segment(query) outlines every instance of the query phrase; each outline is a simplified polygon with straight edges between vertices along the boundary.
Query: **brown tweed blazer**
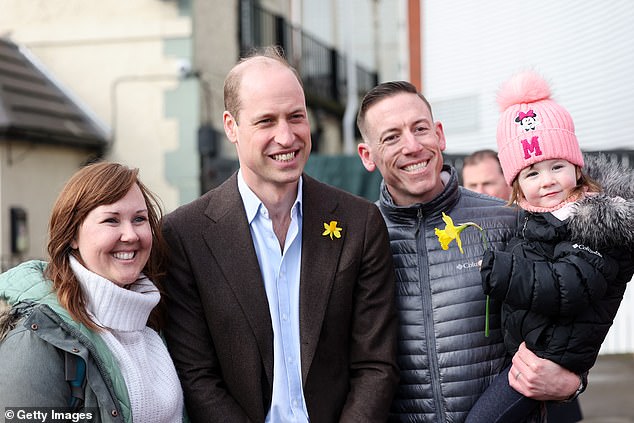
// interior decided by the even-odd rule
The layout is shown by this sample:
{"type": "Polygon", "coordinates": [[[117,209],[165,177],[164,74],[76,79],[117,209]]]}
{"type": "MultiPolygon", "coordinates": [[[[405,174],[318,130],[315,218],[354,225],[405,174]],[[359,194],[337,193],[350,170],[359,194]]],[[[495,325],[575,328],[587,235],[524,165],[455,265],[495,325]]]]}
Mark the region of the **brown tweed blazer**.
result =
{"type": "MultiPolygon", "coordinates": [[[[188,414],[193,422],[263,422],[271,404],[273,369],[273,333],[266,294],[235,174],[225,183],[166,216],[163,228],[170,250],[168,273],[164,284],[168,299],[169,321],[165,335],[183,386],[188,414]]],[[[374,204],[324,184],[304,175],[302,253],[300,277],[300,317],[301,363],[304,394],[311,422],[381,422],[387,419],[390,404],[397,385],[396,348],[397,323],[394,304],[394,273],[387,231],[382,216],[374,204]],[[343,231],[340,239],[323,236],[324,225],[335,219],[343,231]]]]}

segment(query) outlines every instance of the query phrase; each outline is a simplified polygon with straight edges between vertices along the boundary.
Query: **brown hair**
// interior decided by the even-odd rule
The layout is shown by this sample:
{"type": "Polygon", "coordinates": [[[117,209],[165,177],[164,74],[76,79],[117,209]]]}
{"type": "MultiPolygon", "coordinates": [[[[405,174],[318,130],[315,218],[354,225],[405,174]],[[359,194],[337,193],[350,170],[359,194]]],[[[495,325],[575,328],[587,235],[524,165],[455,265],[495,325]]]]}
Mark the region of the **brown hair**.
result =
{"type": "MultiPolygon", "coordinates": [[[[581,167],[575,165],[575,168],[579,170],[580,176],[575,187],[571,193],[571,196],[581,194],[585,192],[600,192],[602,189],[601,185],[586,174],[581,167]]],[[[512,205],[520,200],[524,199],[524,197],[517,176],[511,185],[512,191],[510,198],[507,205],[512,205]]]]}
{"type": "MultiPolygon", "coordinates": [[[[85,166],[72,176],[61,191],[53,207],[49,223],[49,235],[48,250],[50,261],[45,275],[52,280],[60,304],[68,310],[73,319],[94,330],[100,329],[91,319],[86,310],[85,299],[78,281],[70,266],[69,254],[75,254],[70,244],[76,237],[80,227],[89,213],[98,206],[112,204],[123,198],[135,184],[140,188],[148,211],[148,220],[151,228],[153,244],[148,261],[143,269],[143,273],[152,280],[160,291],[160,279],[163,275],[162,268],[166,253],[165,243],[159,226],[162,214],[158,199],[138,178],[139,169],[133,169],[117,163],[101,162],[85,166]]],[[[163,326],[164,320],[163,301],[151,313],[148,324],[157,330],[163,326]]]]}
{"type": "Polygon", "coordinates": [[[371,106],[383,99],[397,95],[397,94],[406,93],[416,94],[427,106],[433,119],[433,115],[431,106],[427,99],[420,93],[414,85],[406,81],[393,81],[389,82],[385,82],[378,85],[366,93],[362,100],[357,116],[356,122],[360,132],[364,138],[366,133],[365,122],[366,113],[371,106]]]}
{"type": "Polygon", "coordinates": [[[292,71],[303,89],[303,84],[300,76],[297,70],[291,66],[285,57],[282,47],[278,46],[267,46],[265,47],[253,48],[247,55],[240,59],[236,65],[230,70],[224,82],[224,109],[231,114],[237,123],[238,121],[238,115],[242,106],[240,95],[241,84],[245,66],[243,64],[252,62],[256,60],[270,59],[275,61],[292,71]]]}

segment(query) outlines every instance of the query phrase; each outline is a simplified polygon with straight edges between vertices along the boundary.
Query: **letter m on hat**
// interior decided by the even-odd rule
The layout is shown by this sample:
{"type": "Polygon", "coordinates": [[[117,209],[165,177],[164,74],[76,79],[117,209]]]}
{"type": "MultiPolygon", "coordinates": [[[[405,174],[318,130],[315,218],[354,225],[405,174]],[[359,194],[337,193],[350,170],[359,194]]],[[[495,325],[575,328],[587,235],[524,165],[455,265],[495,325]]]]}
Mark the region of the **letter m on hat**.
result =
{"type": "Polygon", "coordinates": [[[532,156],[538,156],[543,155],[539,145],[539,141],[538,136],[533,136],[530,141],[526,139],[521,140],[521,142],[524,154],[524,159],[528,159],[532,156]]]}

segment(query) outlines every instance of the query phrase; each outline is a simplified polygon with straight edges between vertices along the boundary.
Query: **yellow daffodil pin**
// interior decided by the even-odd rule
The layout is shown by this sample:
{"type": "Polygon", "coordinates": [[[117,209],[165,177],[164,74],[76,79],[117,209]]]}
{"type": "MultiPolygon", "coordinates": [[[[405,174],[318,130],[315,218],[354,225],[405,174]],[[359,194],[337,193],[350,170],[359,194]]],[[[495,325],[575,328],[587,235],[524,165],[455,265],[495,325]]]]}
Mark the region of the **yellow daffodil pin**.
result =
{"type": "Polygon", "coordinates": [[[336,238],[340,238],[341,234],[342,228],[337,227],[338,222],[333,220],[328,223],[324,223],[324,232],[321,234],[324,236],[330,236],[330,239],[333,239],[333,235],[336,238]]]}
{"type": "Polygon", "coordinates": [[[458,226],[455,226],[451,217],[442,212],[442,220],[446,223],[445,229],[441,229],[435,228],[435,233],[438,238],[443,250],[448,250],[451,241],[455,240],[461,253],[464,254],[460,237],[460,233],[468,227],[471,226],[475,227],[482,232],[483,230],[480,226],[472,222],[463,223],[458,226]]]}
{"type": "MultiPolygon", "coordinates": [[[[488,249],[488,243],[482,227],[472,222],[463,223],[455,226],[451,217],[442,212],[442,219],[445,223],[445,229],[441,229],[435,228],[435,233],[443,250],[448,250],[450,243],[455,239],[461,253],[464,254],[460,237],[460,233],[470,226],[477,228],[481,234],[484,247],[488,249]]],[[[485,336],[489,337],[489,295],[486,296],[485,313],[485,336]]]]}

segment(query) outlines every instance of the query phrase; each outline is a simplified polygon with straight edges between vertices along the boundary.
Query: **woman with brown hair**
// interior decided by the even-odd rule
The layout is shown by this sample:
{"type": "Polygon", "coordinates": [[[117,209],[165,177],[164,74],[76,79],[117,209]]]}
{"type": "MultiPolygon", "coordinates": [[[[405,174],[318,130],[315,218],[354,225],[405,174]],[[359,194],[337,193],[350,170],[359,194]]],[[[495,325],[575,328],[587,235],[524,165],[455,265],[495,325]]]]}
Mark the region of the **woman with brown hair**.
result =
{"type": "Polygon", "coordinates": [[[158,284],[164,248],[159,225],[161,212],[157,199],[138,178],[138,170],[114,163],[101,162],[84,167],[71,177],[54,204],[50,220],[48,249],[50,262],[28,261],[0,275],[0,296],[12,306],[8,316],[0,318],[0,381],[0,407],[71,407],[74,412],[91,412],[91,421],[174,422],[182,420],[183,408],[182,392],[172,361],[158,332],[162,326],[161,294],[158,284]]]}

